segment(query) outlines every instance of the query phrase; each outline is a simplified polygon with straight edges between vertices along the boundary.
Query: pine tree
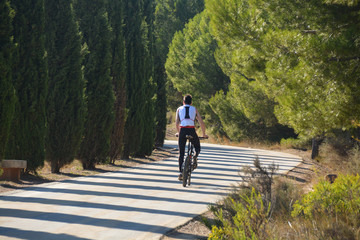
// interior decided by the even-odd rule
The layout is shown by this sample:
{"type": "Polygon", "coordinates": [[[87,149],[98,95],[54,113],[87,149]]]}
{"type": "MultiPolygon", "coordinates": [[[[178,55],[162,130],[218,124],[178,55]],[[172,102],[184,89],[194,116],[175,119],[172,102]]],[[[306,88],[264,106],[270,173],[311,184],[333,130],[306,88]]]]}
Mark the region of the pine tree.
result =
{"type": "Polygon", "coordinates": [[[229,78],[225,75],[217,64],[214,56],[217,45],[215,40],[210,33],[209,28],[209,19],[206,10],[192,18],[182,31],[179,31],[175,34],[171,44],[167,60],[165,65],[168,78],[172,81],[174,86],[181,92],[191,94],[196,101],[197,104],[200,105],[203,110],[208,106],[209,99],[218,91],[227,89],[229,82],[229,78]]]}
{"type": "Polygon", "coordinates": [[[13,71],[13,81],[16,94],[18,100],[15,109],[15,113],[8,144],[6,156],[7,158],[27,160],[27,171],[31,171],[36,172],[37,168],[43,166],[45,155],[44,149],[45,141],[45,121],[46,117],[45,110],[45,104],[47,88],[47,72],[44,42],[44,0],[28,0],[30,1],[12,0],[11,5],[15,12],[15,16],[13,21],[14,35],[14,42],[17,46],[14,56],[13,71]]]}
{"type": "MultiPolygon", "coordinates": [[[[339,129],[351,129],[358,120],[360,112],[359,95],[360,88],[359,73],[359,16],[358,11],[360,4],[356,1],[299,1],[273,0],[269,1],[245,0],[218,1],[212,0],[206,0],[206,7],[211,13],[211,22],[212,30],[221,47],[223,66],[227,65],[227,72],[231,73],[233,89],[245,95],[254,96],[253,91],[245,91],[237,84],[241,78],[253,81],[249,85],[265,96],[274,103],[274,116],[283,124],[290,126],[303,138],[316,140],[313,146],[319,146],[317,137],[325,135],[339,129]],[[237,75],[238,80],[233,82],[237,75]]],[[[243,101],[235,97],[234,101],[243,102],[246,110],[254,115],[263,112],[253,107],[255,101],[243,101]]]]}
{"type": "Polygon", "coordinates": [[[80,143],[83,129],[85,108],[84,95],[84,83],[82,71],[81,40],[73,9],[71,0],[61,1],[59,0],[45,1],[46,23],[46,45],[48,58],[49,80],[47,103],[47,127],[46,150],[47,160],[51,162],[51,171],[55,173],[59,172],[61,167],[72,162],[80,143]]]}
{"type": "Polygon", "coordinates": [[[112,36],[111,51],[112,55],[111,74],[115,95],[115,102],[114,106],[115,118],[114,126],[112,130],[109,154],[111,163],[114,163],[116,159],[120,157],[123,149],[124,135],[126,115],[126,91],[125,87],[126,75],[125,48],[125,44],[123,28],[124,18],[124,0],[108,0],[108,10],[109,20],[112,30],[112,36]]]}
{"type": "Polygon", "coordinates": [[[80,29],[83,34],[83,41],[87,44],[89,53],[85,58],[85,72],[84,77],[87,82],[86,86],[87,116],[84,129],[84,136],[81,145],[79,155],[85,169],[94,169],[96,163],[107,162],[109,152],[111,131],[113,127],[114,117],[114,93],[110,75],[111,59],[110,46],[111,48],[111,32],[109,26],[106,9],[105,0],[100,0],[94,1],[78,0],[75,5],[75,11],[80,24],[80,29]]]}
{"type": "Polygon", "coordinates": [[[181,103],[181,94],[174,89],[171,81],[167,81],[165,70],[165,64],[169,49],[170,44],[176,31],[180,31],[189,20],[204,9],[204,0],[155,0],[154,33],[155,50],[154,55],[154,81],[156,84],[156,101],[155,105],[156,121],[156,127],[155,146],[162,146],[165,138],[167,118],[166,117],[168,102],[170,107],[178,107],[178,104],[181,103]]]}
{"type": "Polygon", "coordinates": [[[12,83],[12,73],[11,69],[12,53],[14,46],[12,40],[11,41],[12,23],[11,9],[8,1],[1,1],[0,6],[0,73],[1,71],[0,78],[0,124],[0,162],[4,155],[9,134],[10,126],[13,118],[14,110],[14,104],[15,98],[14,89],[12,83]]]}

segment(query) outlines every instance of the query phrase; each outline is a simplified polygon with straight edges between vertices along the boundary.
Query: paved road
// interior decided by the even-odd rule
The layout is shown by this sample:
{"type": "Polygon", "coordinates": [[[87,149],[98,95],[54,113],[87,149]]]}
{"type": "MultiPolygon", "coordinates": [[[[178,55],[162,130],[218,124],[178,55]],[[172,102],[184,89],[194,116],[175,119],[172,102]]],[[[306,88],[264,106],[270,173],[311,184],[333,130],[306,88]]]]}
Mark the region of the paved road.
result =
{"type": "MultiPolygon", "coordinates": [[[[245,165],[252,165],[254,157],[258,155],[264,166],[274,162],[279,165],[281,173],[285,173],[300,163],[302,159],[293,155],[276,152],[207,144],[203,143],[202,148],[202,153],[199,159],[199,168],[193,173],[191,186],[184,188],[177,178],[177,158],[172,158],[159,162],[142,165],[129,169],[86,177],[81,177],[55,183],[46,184],[0,195],[0,239],[61,239],[65,240],[90,239],[158,239],[165,233],[176,227],[185,223],[194,217],[206,211],[209,204],[214,203],[227,193],[231,184],[241,180],[238,174],[239,169],[245,165]]],[[[166,145],[170,147],[176,147],[176,142],[167,140],[166,145]]]]}

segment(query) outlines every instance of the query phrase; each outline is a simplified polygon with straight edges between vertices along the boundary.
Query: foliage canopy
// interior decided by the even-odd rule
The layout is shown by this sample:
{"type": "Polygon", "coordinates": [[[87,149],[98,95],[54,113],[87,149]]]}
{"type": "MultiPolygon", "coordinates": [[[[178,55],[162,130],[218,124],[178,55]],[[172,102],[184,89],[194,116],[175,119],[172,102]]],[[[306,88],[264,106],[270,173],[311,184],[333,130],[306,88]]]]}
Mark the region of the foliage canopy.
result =
{"type": "Polygon", "coordinates": [[[352,127],[351,121],[358,120],[360,114],[359,93],[360,89],[359,72],[359,24],[358,4],[351,1],[287,1],[231,0],[223,1],[207,0],[206,5],[211,17],[211,29],[219,45],[217,59],[225,73],[231,77],[230,95],[229,99],[241,104],[242,112],[252,121],[262,119],[268,122],[276,118],[280,123],[285,124],[295,129],[297,133],[307,137],[313,137],[339,128],[348,129],[352,127]]]}

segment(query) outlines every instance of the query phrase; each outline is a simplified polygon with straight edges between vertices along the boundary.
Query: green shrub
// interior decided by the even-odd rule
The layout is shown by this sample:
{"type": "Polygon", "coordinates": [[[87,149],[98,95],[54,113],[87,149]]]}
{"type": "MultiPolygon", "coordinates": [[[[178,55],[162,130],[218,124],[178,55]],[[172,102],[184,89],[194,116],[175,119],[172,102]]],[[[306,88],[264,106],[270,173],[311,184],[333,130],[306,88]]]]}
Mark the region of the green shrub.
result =
{"type": "Polygon", "coordinates": [[[314,186],[314,191],[308,193],[299,201],[297,201],[292,212],[292,216],[294,217],[302,215],[310,219],[314,219],[320,216],[333,217],[337,221],[341,221],[356,228],[360,226],[360,175],[340,175],[332,185],[326,181],[321,181],[314,186]]]}
{"type": "Polygon", "coordinates": [[[221,209],[218,210],[215,214],[220,223],[212,227],[212,231],[208,238],[210,239],[268,239],[267,226],[268,221],[268,217],[270,210],[270,204],[266,207],[263,202],[261,194],[256,193],[255,189],[253,188],[250,196],[241,196],[243,201],[236,201],[233,199],[231,199],[232,204],[232,208],[236,214],[229,218],[228,214],[221,209]]]}
{"type": "MultiPolygon", "coordinates": [[[[279,167],[273,164],[269,166],[265,167],[261,165],[258,156],[254,160],[254,167],[250,169],[250,166],[242,168],[242,172],[241,176],[243,181],[223,200],[221,206],[211,206],[210,210],[214,213],[216,219],[203,219],[205,225],[211,229],[211,233],[208,239],[289,239],[288,236],[297,237],[292,233],[290,235],[288,221],[294,204],[302,195],[302,191],[291,182],[284,178],[274,178],[279,167]]],[[[299,239],[309,239],[302,237],[306,236],[299,233],[299,239]]]]}

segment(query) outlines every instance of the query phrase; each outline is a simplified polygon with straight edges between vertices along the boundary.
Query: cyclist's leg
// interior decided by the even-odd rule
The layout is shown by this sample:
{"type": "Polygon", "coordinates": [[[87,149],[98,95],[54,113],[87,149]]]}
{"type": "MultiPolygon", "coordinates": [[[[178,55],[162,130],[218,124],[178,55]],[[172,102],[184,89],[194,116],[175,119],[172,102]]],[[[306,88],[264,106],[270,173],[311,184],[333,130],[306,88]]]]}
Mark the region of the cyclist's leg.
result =
{"type": "Polygon", "coordinates": [[[195,163],[195,169],[197,166],[197,159],[199,154],[201,150],[200,143],[200,141],[196,132],[195,129],[194,129],[191,134],[193,137],[192,141],[191,141],[194,147],[195,151],[194,161],[195,163]]]}
{"type": "Polygon", "coordinates": [[[194,147],[196,153],[195,156],[198,156],[200,152],[201,148],[200,145],[200,141],[198,136],[195,130],[196,129],[192,129],[191,134],[193,138],[191,141],[194,147]]]}
{"type": "Polygon", "coordinates": [[[179,157],[178,161],[179,165],[179,171],[181,174],[182,170],[182,166],[184,159],[185,152],[186,140],[187,142],[186,135],[187,135],[186,130],[185,128],[181,128],[180,131],[178,139],[179,153],[179,157]]]}

